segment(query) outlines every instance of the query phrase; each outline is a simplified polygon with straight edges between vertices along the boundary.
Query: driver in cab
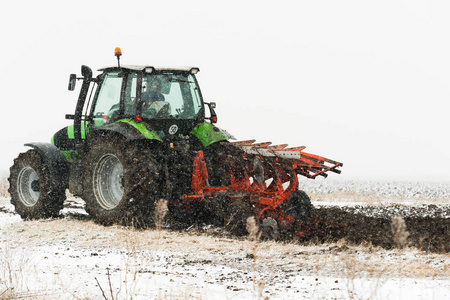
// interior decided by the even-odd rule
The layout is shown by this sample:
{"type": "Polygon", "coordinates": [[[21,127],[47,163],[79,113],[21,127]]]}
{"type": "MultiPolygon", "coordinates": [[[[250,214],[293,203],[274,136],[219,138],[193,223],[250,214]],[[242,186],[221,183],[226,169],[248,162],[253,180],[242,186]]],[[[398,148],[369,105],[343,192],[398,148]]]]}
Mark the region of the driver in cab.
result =
{"type": "Polygon", "coordinates": [[[146,90],[142,95],[143,107],[144,110],[148,110],[153,112],[153,114],[157,114],[164,106],[169,106],[165,109],[167,110],[170,115],[170,104],[165,101],[165,97],[161,92],[161,87],[162,87],[160,79],[154,79],[147,84],[148,88],[146,90]]]}

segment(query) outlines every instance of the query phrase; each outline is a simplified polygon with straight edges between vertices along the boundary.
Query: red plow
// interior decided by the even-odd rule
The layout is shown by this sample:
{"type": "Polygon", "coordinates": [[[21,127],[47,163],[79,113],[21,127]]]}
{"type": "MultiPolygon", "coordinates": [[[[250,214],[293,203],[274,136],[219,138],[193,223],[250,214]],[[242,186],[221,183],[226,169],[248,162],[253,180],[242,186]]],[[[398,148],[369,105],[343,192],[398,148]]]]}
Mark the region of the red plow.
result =
{"type": "Polygon", "coordinates": [[[263,231],[278,232],[278,228],[284,231],[301,227],[301,222],[310,218],[312,206],[309,197],[299,189],[298,174],[313,179],[319,176],[328,176],[327,172],[340,173],[339,167],[343,167],[342,163],[316,155],[304,152],[305,146],[288,148],[286,144],[272,146],[271,142],[257,143],[253,140],[227,143],[226,141],[220,145],[220,151],[215,151],[215,158],[209,158],[202,151],[198,151],[195,157],[191,185],[192,193],[183,196],[185,204],[188,208],[193,202],[203,202],[213,206],[215,212],[224,211],[218,216],[224,218],[224,224],[235,222],[240,229],[245,228],[246,217],[255,216],[263,231]],[[219,184],[210,184],[210,179],[216,176],[227,177],[219,179],[219,184]],[[221,172],[217,172],[220,168],[221,172]]]}

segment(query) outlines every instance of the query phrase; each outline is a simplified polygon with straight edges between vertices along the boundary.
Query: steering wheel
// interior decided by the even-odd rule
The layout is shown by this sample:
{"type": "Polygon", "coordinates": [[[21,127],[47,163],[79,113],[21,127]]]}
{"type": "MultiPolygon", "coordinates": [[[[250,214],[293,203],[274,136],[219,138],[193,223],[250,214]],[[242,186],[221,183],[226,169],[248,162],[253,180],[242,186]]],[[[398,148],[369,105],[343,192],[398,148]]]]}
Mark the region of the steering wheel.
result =
{"type": "Polygon", "coordinates": [[[169,111],[170,109],[170,104],[168,103],[166,103],[158,112],[155,117],[157,118],[166,117],[170,115],[169,111]]]}
{"type": "Polygon", "coordinates": [[[156,109],[152,108],[147,109],[143,110],[142,111],[142,116],[146,118],[153,118],[155,117],[157,113],[156,114],[156,109]]]}

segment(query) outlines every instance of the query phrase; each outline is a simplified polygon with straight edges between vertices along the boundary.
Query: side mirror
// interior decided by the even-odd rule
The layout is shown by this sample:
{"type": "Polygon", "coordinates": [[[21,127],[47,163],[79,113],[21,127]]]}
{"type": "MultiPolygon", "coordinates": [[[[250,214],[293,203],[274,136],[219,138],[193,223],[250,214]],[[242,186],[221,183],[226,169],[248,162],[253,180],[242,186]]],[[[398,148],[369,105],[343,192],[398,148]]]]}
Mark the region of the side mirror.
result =
{"type": "Polygon", "coordinates": [[[214,110],[215,106],[216,108],[216,103],[214,102],[210,102],[212,103],[204,103],[209,106],[210,115],[209,119],[211,120],[211,123],[217,123],[217,115],[214,110]]]}
{"type": "Polygon", "coordinates": [[[73,91],[75,89],[76,83],[76,74],[70,74],[68,88],[69,91],[73,91]]]}

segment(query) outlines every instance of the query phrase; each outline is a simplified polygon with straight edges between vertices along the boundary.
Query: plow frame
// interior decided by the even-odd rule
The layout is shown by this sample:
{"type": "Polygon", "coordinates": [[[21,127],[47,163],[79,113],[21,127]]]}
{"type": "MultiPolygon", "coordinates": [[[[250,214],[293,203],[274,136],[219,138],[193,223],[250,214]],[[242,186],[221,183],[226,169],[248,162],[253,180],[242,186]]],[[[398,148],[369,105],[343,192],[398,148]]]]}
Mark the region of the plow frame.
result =
{"type": "Polygon", "coordinates": [[[194,159],[191,186],[192,193],[183,195],[183,200],[186,208],[189,210],[191,203],[209,201],[224,196],[231,198],[240,198],[251,203],[259,222],[266,218],[274,218],[283,229],[291,228],[296,220],[284,211],[288,209],[288,199],[292,192],[299,190],[298,174],[313,179],[319,176],[327,176],[326,172],[330,171],[339,174],[342,163],[316,155],[303,152],[304,146],[287,148],[287,144],[273,145],[269,142],[254,144],[255,140],[226,143],[239,149],[240,162],[240,173],[235,177],[236,171],[231,168],[226,172],[229,178],[229,184],[220,186],[210,186],[208,170],[203,151],[198,151],[194,159]],[[256,161],[263,170],[263,177],[258,180],[254,174],[256,168],[251,164],[256,161]]]}
{"type": "MultiPolygon", "coordinates": [[[[193,193],[183,196],[184,204],[188,209],[191,203],[212,200],[221,196],[225,196],[231,198],[244,198],[248,200],[253,208],[258,221],[261,222],[265,217],[270,217],[276,220],[285,227],[290,227],[295,221],[292,217],[284,213],[278,206],[284,202],[294,190],[298,190],[299,184],[297,173],[293,169],[290,177],[281,166],[274,164],[270,164],[276,175],[270,183],[263,182],[259,183],[247,172],[242,173],[240,178],[236,178],[232,172],[227,172],[231,183],[226,186],[209,186],[209,177],[203,151],[198,151],[194,161],[194,165],[192,177],[191,186],[193,193]],[[289,178],[289,181],[283,182],[282,179],[289,178]]],[[[243,157],[247,158],[245,152],[243,157]]]]}

